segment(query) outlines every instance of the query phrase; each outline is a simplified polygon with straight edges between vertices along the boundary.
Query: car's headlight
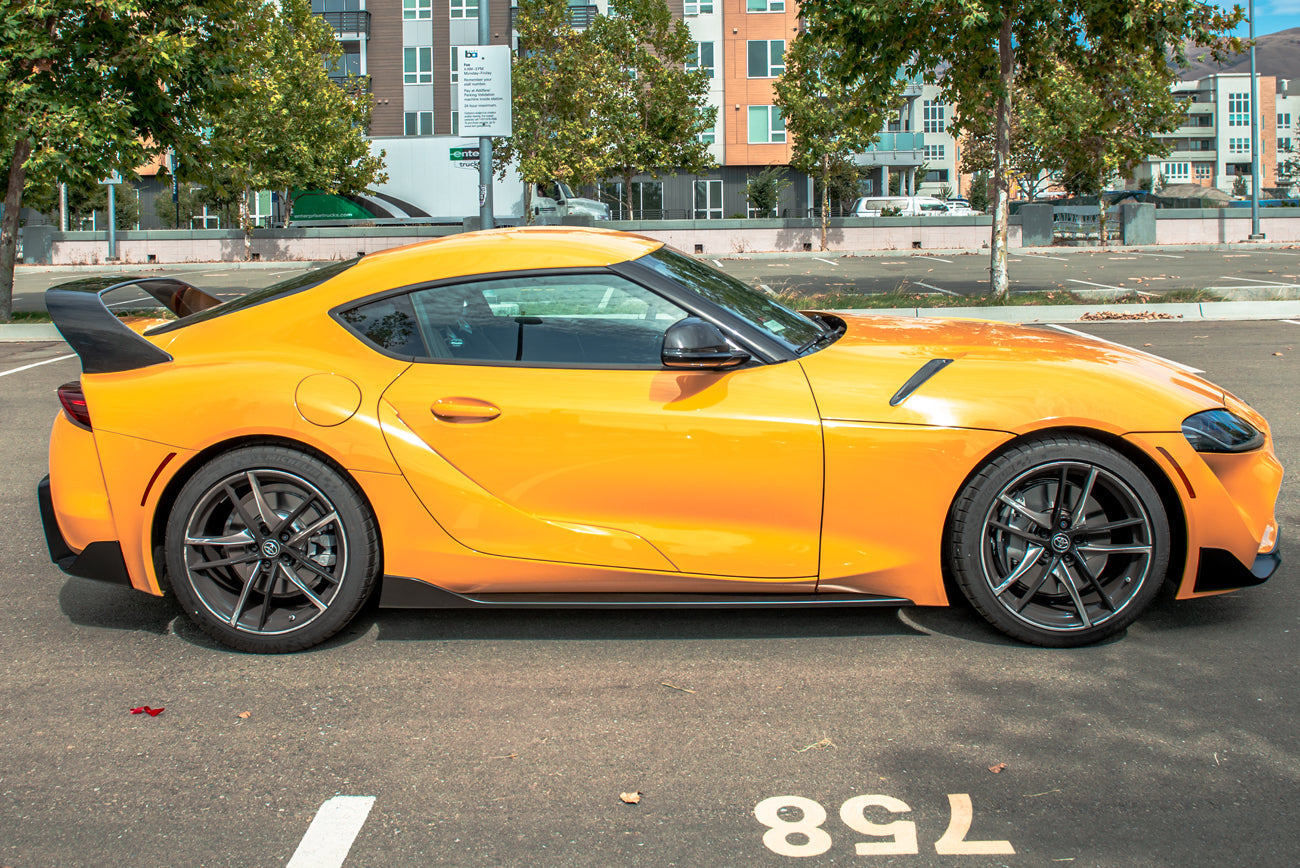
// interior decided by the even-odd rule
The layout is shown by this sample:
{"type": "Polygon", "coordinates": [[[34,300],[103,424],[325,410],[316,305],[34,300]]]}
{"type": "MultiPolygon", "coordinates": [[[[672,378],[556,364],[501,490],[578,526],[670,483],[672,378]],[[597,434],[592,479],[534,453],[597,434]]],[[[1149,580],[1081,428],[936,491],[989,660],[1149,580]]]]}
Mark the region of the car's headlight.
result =
{"type": "Polygon", "coordinates": [[[1264,442],[1264,434],[1249,423],[1225,409],[1215,409],[1191,415],[1182,424],[1182,433],[1197,452],[1218,453],[1231,453],[1248,451],[1260,447],[1264,442]]]}

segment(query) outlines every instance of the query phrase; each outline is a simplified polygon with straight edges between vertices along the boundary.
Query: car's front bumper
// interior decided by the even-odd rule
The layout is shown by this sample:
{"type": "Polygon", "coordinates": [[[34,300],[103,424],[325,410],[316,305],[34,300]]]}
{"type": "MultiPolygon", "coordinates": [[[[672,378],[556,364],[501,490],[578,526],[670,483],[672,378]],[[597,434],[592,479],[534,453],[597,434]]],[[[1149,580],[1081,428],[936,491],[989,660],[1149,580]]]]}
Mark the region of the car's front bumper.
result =
{"type": "Polygon", "coordinates": [[[70,547],[59,526],[54,507],[49,475],[38,483],[37,493],[42,523],[51,560],[63,571],[71,575],[128,586],[132,585],[124,560],[120,544],[115,540],[92,541],[78,553],[70,547]]]}
{"type": "Polygon", "coordinates": [[[1244,564],[1229,552],[1220,549],[1202,548],[1194,586],[1194,593],[1214,593],[1262,584],[1270,578],[1281,563],[1279,537],[1270,552],[1258,554],[1251,565],[1244,564]]]}

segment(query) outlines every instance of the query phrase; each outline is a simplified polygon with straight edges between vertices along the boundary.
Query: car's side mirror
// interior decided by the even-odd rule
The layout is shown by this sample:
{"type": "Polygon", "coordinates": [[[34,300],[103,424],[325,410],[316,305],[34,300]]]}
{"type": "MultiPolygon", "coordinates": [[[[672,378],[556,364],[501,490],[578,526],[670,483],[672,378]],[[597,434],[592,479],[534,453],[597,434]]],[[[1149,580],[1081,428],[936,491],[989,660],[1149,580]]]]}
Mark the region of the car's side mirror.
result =
{"type": "Polygon", "coordinates": [[[661,356],[663,365],[670,368],[703,369],[724,369],[743,365],[751,359],[750,354],[736,348],[729,344],[721,332],[715,325],[697,317],[687,317],[673,324],[666,332],[661,356]]]}

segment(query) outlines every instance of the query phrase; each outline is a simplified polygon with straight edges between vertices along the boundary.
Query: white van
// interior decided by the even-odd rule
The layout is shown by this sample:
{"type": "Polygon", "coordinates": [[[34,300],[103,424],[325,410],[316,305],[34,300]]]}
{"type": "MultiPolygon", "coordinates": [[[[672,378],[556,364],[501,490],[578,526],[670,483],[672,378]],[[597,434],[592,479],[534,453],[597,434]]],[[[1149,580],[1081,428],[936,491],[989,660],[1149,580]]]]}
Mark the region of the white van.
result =
{"type": "Polygon", "coordinates": [[[892,216],[931,216],[949,214],[948,206],[942,201],[934,197],[926,196],[892,196],[888,197],[866,197],[858,199],[853,206],[852,215],[858,217],[880,217],[882,210],[889,209],[892,216]]]}

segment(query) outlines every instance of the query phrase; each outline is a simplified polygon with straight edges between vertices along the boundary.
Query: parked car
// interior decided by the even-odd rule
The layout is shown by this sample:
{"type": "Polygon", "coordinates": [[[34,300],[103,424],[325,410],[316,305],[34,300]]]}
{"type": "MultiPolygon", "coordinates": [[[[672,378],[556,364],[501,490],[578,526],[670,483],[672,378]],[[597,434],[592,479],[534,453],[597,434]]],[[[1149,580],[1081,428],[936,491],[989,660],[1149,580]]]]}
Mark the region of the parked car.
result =
{"type": "Polygon", "coordinates": [[[543,185],[535,185],[532,200],[532,208],[535,215],[548,215],[557,217],[574,216],[587,216],[600,221],[610,220],[610,210],[607,204],[575,195],[572,189],[565,182],[553,181],[543,185]]]}
{"type": "Polygon", "coordinates": [[[968,200],[964,198],[950,198],[943,201],[946,206],[950,215],[955,216],[971,216],[983,214],[983,212],[972,208],[968,200]]]}
{"type": "Polygon", "coordinates": [[[51,557],[63,570],[160,595],[170,588],[186,614],[218,641],[248,652],[288,652],[316,645],[345,627],[373,595],[383,607],[783,607],[948,605],[955,590],[1005,634],[1040,645],[1073,647],[1122,632],[1166,585],[1182,600],[1263,583],[1279,564],[1275,503],[1282,475],[1266,421],[1240,399],[1170,363],[1137,350],[1042,329],[984,322],[797,312],[723,272],[647,237],[592,229],[540,227],[461,234],[332,264],[224,303],[175,278],[88,277],[47,290],[46,309],[83,364],[80,380],[63,385],[38,499],[51,557]],[[147,292],[175,317],[119,319],[112,296],[147,292]]]}
{"type": "Polygon", "coordinates": [[[883,211],[895,216],[932,216],[945,215],[949,213],[947,206],[938,198],[926,196],[893,196],[889,197],[862,197],[855,202],[851,214],[857,217],[866,217],[881,216],[883,211]]]}

